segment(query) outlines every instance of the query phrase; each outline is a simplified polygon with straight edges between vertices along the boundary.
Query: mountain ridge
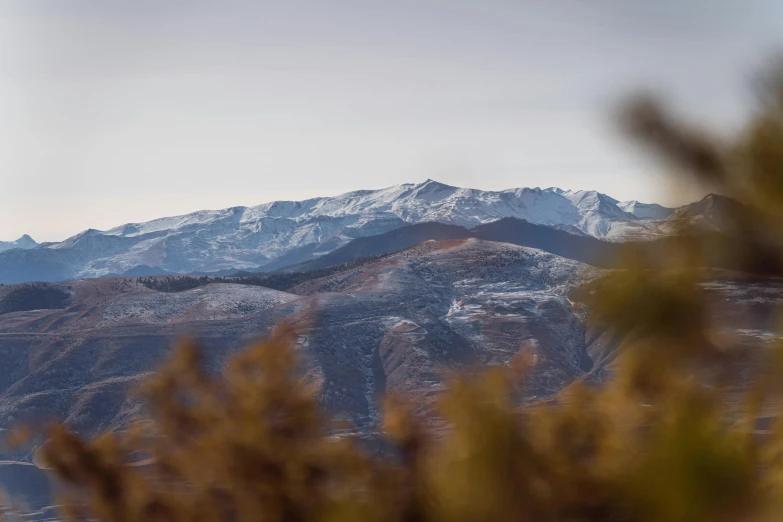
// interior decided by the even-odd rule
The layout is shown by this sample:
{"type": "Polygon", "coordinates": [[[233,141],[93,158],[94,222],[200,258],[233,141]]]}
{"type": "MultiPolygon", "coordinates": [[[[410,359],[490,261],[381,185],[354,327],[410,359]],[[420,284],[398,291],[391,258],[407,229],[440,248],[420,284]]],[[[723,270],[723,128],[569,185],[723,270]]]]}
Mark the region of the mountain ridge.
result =
{"type": "Polygon", "coordinates": [[[660,236],[661,222],[640,218],[623,210],[617,200],[595,191],[573,191],[554,188],[517,188],[495,191],[456,187],[430,180],[417,184],[403,184],[376,190],[359,190],[332,197],[314,198],[301,201],[275,201],[252,207],[232,207],[220,210],[206,210],[139,223],[129,223],[104,231],[89,229],[59,243],[46,243],[21,252],[15,249],[0,253],[0,283],[14,283],[35,280],[49,281],[121,274],[140,266],[156,267],[171,273],[216,272],[228,270],[251,270],[266,266],[270,270],[315,259],[347,244],[354,239],[382,234],[411,224],[435,222],[470,228],[506,218],[515,218],[581,235],[617,242],[629,239],[647,239],[660,236]]]}

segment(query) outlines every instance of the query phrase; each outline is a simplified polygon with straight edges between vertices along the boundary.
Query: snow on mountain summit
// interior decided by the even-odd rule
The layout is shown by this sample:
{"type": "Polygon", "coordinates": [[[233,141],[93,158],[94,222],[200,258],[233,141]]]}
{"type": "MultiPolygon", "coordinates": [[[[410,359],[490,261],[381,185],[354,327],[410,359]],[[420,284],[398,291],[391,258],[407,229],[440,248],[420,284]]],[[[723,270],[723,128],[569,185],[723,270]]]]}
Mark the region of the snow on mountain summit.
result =
{"type": "Polygon", "coordinates": [[[656,204],[650,204],[642,203],[635,200],[618,203],[617,206],[626,212],[632,214],[638,218],[645,219],[665,219],[672,215],[674,209],[669,208],[656,204]]]}
{"type": "Polygon", "coordinates": [[[0,241],[0,252],[7,250],[16,249],[29,249],[34,247],[38,245],[38,244],[33,238],[26,234],[14,241],[0,241]]]}

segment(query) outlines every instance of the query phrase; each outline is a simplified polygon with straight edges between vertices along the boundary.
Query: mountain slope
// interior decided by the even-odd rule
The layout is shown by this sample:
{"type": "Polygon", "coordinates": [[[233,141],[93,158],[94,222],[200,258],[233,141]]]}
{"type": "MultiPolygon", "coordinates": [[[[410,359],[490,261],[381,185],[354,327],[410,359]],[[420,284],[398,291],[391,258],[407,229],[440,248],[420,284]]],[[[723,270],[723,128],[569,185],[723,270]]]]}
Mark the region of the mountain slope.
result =
{"type": "Polygon", "coordinates": [[[476,227],[471,230],[473,237],[490,241],[504,242],[542,250],[565,258],[579,261],[593,266],[606,268],[613,267],[617,250],[617,244],[587,236],[576,236],[567,232],[529,223],[525,221],[511,218],[507,218],[476,227]]]}
{"type": "Polygon", "coordinates": [[[601,240],[588,236],[578,236],[546,226],[532,224],[516,218],[504,218],[497,221],[467,229],[468,228],[438,223],[424,223],[403,227],[380,235],[357,239],[340,248],[311,261],[286,267],[285,272],[300,272],[325,268],[361,258],[400,251],[428,240],[440,241],[444,240],[473,238],[539,249],[563,257],[598,267],[614,267],[613,259],[617,252],[617,244],[601,240]]]}
{"type": "Polygon", "coordinates": [[[727,197],[715,194],[710,194],[701,200],[679,208],[672,213],[670,220],[672,225],[681,229],[685,228],[704,231],[720,231],[737,232],[733,229],[737,226],[738,221],[742,219],[749,210],[744,204],[727,197]]]}
{"type": "Polygon", "coordinates": [[[527,396],[551,395],[583,374],[590,366],[583,339],[583,326],[565,295],[579,275],[589,267],[534,249],[469,239],[425,243],[386,257],[301,283],[285,292],[241,284],[209,284],[178,292],[155,291],[137,278],[94,279],[59,283],[0,286],[0,291],[0,343],[0,428],[39,415],[59,417],[84,433],[123,426],[137,409],[137,399],[125,395],[168,354],[177,339],[186,333],[204,341],[208,367],[215,367],[237,348],[285,319],[302,328],[302,348],[314,362],[309,374],[320,387],[321,400],[328,409],[351,418],[360,428],[375,427],[381,391],[392,390],[428,396],[442,385],[441,368],[466,371],[474,365],[504,364],[521,351],[532,351],[539,360],[528,381],[527,396]],[[47,301],[46,310],[37,303],[47,301]]]}
{"type": "Polygon", "coordinates": [[[474,237],[469,230],[464,227],[432,222],[426,222],[402,227],[379,235],[356,239],[337,249],[316,259],[286,267],[283,271],[290,272],[296,272],[316,270],[326,268],[358,259],[383,254],[400,251],[429,240],[439,240],[462,239],[474,237]]]}

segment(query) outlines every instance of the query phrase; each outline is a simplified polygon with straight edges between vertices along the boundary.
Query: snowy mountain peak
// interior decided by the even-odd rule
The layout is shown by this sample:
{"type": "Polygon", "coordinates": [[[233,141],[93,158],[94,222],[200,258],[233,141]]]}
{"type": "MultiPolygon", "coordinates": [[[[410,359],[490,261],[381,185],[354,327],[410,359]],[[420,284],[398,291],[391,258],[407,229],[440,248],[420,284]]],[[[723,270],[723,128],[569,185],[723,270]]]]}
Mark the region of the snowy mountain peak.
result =
{"type": "Polygon", "coordinates": [[[29,234],[25,234],[13,242],[21,248],[31,248],[37,245],[37,243],[29,234]]]}
{"type": "Polygon", "coordinates": [[[434,197],[440,198],[447,197],[457,191],[466,189],[460,189],[428,179],[421,184],[415,185],[412,192],[416,194],[416,196],[428,199],[434,197]]]}
{"type": "Polygon", "coordinates": [[[16,249],[29,249],[34,247],[38,245],[38,244],[32,237],[27,234],[25,234],[14,241],[0,241],[0,252],[7,250],[16,249]]]}
{"type": "Polygon", "coordinates": [[[674,209],[669,208],[656,204],[650,204],[642,203],[636,200],[630,200],[632,201],[621,202],[616,205],[626,212],[633,215],[638,218],[643,219],[665,219],[672,215],[674,209]]]}
{"type": "Polygon", "coordinates": [[[421,187],[430,186],[449,188],[457,188],[437,181],[429,178],[423,182],[417,185],[421,187]]]}
{"type": "Polygon", "coordinates": [[[575,203],[575,204],[584,203],[591,205],[596,205],[604,203],[614,206],[618,203],[618,201],[606,195],[593,190],[584,190],[572,191],[568,190],[560,193],[563,195],[575,203]]]}

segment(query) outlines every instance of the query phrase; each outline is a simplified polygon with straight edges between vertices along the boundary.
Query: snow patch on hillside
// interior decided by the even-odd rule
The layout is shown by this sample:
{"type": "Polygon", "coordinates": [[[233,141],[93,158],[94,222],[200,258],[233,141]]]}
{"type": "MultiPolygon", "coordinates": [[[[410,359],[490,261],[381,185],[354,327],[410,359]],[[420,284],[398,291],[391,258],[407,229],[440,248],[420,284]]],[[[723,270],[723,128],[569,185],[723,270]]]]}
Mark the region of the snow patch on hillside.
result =
{"type": "Polygon", "coordinates": [[[145,293],[135,293],[122,296],[111,302],[104,311],[101,325],[108,325],[124,321],[141,323],[164,324],[181,320],[213,320],[244,316],[262,311],[275,306],[295,300],[298,296],[262,287],[234,284],[214,284],[203,287],[176,293],[169,293],[153,291],[145,293]]]}

